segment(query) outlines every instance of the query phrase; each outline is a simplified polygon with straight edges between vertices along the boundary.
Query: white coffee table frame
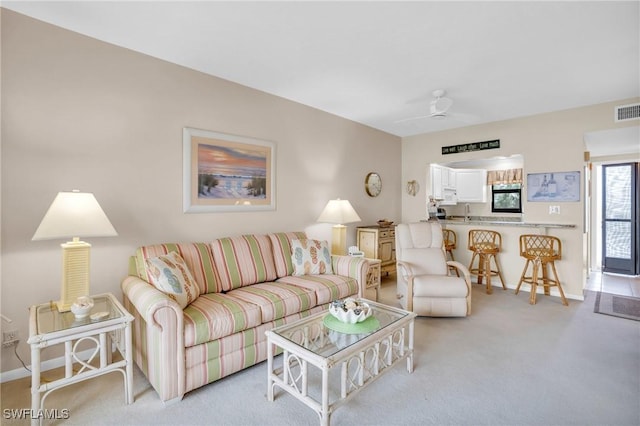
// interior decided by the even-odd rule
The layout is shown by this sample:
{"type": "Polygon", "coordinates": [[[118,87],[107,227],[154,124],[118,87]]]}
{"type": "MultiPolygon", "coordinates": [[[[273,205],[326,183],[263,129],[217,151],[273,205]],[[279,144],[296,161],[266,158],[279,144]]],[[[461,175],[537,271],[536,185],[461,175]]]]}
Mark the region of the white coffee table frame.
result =
{"type": "MultiPolygon", "coordinates": [[[[123,373],[126,404],[131,404],[133,400],[132,340],[131,325],[134,318],[111,293],[91,296],[96,304],[91,313],[104,310],[108,314],[104,319],[94,320],[89,319],[75,320],[72,312],[59,313],[55,305],[48,303],[31,306],[30,311],[30,335],[28,342],[31,347],[32,379],[31,392],[32,398],[31,405],[32,413],[36,414],[43,410],[45,399],[54,390],[82,381],[115,371],[123,373]],[[65,377],[42,384],[40,378],[40,349],[57,344],[64,344],[65,354],[65,377]],[[80,342],[93,344],[92,353],[89,360],[83,360],[77,350],[80,342]],[[112,359],[112,342],[124,358],[114,363],[112,359]],[[97,357],[99,362],[97,367],[89,363],[97,357]],[[79,371],[74,372],[73,367],[74,362],[80,366],[79,371]]],[[[40,424],[43,417],[34,416],[31,422],[32,426],[40,424]]]]}
{"type": "Polygon", "coordinates": [[[328,310],[266,332],[268,343],[268,360],[267,397],[269,401],[274,401],[274,387],[278,386],[311,408],[319,415],[322,425],[329,425],[331,414],[355,395],[363,388],[377,379],[397,363],[406,360],[407,372],[413,372],[414,331],[414,321],[416,314],[392,307],[366,300],[374,310],[374,314],[386,319],[381,322],[381,328],[365,336],[344,334],[336,336],[347,341],[348,346],[336,350],[330,339],[330,333],[338,333],[328,330],[322,320],[328,313],[328,310]],[[321,395],[320,400],[315,399],[309,392],[309,364],[318,368],[322,373],[321,395]],[[329,376],[330,369],[337,366],[341,366],[340,387],[340,396],[330,401],[329,376]],[[274,355],[278,347],[283,351],[282,366],[274,368],[274,355]],[[327,356],[322,354],[323,348],[332,348],[327,356]],[[315,350],[304,348],[299,342],[309,347],[313,346],[315,350]]]}

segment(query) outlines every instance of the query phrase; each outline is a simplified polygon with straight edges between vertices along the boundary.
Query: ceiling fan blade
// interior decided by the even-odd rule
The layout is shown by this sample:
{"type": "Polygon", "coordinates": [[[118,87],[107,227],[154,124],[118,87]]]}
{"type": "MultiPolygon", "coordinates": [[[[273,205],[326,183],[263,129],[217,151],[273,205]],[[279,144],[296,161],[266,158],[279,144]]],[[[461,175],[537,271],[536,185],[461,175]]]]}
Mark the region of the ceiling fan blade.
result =
{"type": "Polygon", "coordinates": [[[469,123],[477,123],[481,120],[478,116],[470,114],[454,112],[452,113],[448,113],[448,116],[462,122],[469,123]]]}
{"type": "Polygon", "coordinates": [[[431,117],[429,116],[431,115],[422,115],[424,116],[419,116],[402,119],[395,121],[394,120],[394,124],[398,124],[411,121],[427,118],[431,117]]]}

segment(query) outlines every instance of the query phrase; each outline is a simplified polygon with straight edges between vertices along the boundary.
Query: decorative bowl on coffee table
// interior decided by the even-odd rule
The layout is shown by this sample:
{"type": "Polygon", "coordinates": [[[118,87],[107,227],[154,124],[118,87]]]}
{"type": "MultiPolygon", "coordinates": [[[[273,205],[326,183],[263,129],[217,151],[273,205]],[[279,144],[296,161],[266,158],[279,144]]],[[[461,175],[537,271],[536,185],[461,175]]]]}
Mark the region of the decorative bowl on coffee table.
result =
{"type": "Polygon", "coordinates": [[[351,298],[347,298],[343,300],[337,300],[330,303],[329,310],[330,314],[343,323],[351,324],[355,324],[363,321],[370,317],[372,313],[370,306],[366,302],[351,298]]]}

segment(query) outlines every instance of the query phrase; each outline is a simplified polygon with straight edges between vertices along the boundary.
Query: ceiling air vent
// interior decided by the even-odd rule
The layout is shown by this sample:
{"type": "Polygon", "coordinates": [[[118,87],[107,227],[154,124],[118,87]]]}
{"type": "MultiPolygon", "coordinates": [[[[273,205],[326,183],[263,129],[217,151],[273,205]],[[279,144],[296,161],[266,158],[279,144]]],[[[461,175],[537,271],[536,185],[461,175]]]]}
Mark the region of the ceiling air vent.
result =
{"type": "Polygon", "coordinates": [[[615,121],[617,122],[638,119],[640,119],[640,104],[632,104],[628,105],[624,105],[615,107],[615,121]]]}

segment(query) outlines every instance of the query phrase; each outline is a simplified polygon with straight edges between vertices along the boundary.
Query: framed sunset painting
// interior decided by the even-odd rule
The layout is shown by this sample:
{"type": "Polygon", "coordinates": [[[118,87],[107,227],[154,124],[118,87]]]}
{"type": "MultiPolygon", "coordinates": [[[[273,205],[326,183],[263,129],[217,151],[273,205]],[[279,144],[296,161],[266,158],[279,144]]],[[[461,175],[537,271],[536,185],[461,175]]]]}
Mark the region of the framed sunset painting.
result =
{"type": "Polygon", "coordinates": [[[183,179],[184,193],[183,208],[186,213],[275,210],[275,143],[262,140],[191,128],[183,128],[183,179]]]}

